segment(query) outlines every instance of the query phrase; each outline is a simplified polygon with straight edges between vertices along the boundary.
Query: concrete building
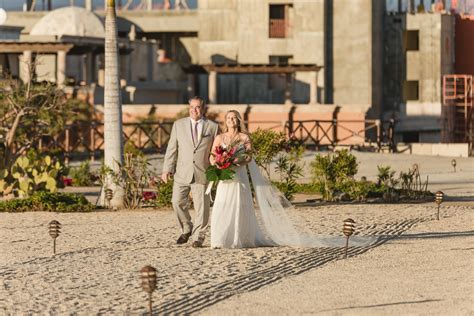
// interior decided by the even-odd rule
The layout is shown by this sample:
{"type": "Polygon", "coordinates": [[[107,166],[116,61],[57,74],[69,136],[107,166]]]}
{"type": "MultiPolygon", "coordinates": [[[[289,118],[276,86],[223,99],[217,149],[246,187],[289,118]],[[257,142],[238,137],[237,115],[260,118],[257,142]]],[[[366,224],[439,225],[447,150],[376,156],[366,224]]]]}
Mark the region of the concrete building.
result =
{"type": "MultiPolygon", "coordinates": [[[[207,98],[217,112],[230,107],[239,107],[246,116],[256,122],[304,119],[397,119],[397,140],[411,142],[436,142],[440,140],[444,122],[443,111],[443,76],[449,74],[472,74],[472,62],[465,50],[472,50],[465,43],[474,41],[467,33],[471,26],[443,10],[443,3],[437,0],[432,12],[426,12],[420,1],[403,4],[399,0],[397,9],[411,12],[387,13],[385,0],[206,0],[177,2],[143,0],[126,3],[119,0],[118,29],[122,44],[121,71],[125,109],[132,116],[153,112],[171,116],[182,108],[172,104],[184,104],[189,96],[198,94],[207,98]],[[168,10],[172,4],[180,2],[179,10],[168,10]],[[155,111],[159,104],[167,105],[166,111],[155,111]],[[414,14],[416,6],[419,12],[414,14]]],[[[97,55],[94,66],[89,65],[82,49],[77,57],[67,53],[67,76],[94,88],[90,102],[97,104],[102,103],[100,45],[93,50],[97,55]]],[[[53,13],[57,11],[11,12],[5,26],[22,28],[17,42],[26,42],[43,32],[36,32],[42,19],[51,20],[53,13]]],[[[100,21],[103,16],[103,0],[87,0],[81,12],[86,11],[100,21]]],[[[71,35],[53,34],[63,42],[70,40],[67,36],[75,36],[74,48],[82,43],[93,44],[79,26],[71,35]]],[[[58,21],[65,14],[55,13],[58,21]]],[[[52,77],[43,79],[58,80],[52,77]]]]}
{"type": "Polygon", "coordinates": [[[386,70],[384,98],[384,114],[387,117],[394,115],[400,122],[397,127],[403,142],[440,142],[440,135],[442,104],[442,81],[443,75],[454,73],[454,25],[455,17],[451,15],[426,13],[424,14],[396,14],[387,16],[385,27],[386,38],[385,43],[387,52],[384,66],[386,70]]]}

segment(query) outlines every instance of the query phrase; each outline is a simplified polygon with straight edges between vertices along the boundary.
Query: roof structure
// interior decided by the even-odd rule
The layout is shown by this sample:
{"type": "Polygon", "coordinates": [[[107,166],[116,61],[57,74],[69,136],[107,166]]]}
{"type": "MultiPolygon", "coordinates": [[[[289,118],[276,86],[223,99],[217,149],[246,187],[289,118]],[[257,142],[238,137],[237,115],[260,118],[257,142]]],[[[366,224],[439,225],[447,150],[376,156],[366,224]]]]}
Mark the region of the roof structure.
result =
{"type": "Polygon", "coordinates": [[[29,35],[53,35],[59,37],[65,35],[87,37],[98,37],[102,38],[105,37],[105,30],[103,22],[96,14],[81,7],[65,7],[52,11],[40,19],[32,29],[29,35]]]}

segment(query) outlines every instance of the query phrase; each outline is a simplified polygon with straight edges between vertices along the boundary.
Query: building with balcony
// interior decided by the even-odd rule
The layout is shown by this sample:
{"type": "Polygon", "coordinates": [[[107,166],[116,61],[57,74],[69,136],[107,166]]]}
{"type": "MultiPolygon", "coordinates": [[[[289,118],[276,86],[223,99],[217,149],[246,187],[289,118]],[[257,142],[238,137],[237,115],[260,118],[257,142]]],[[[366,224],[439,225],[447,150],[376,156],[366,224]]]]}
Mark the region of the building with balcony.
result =
{"type": "MultiPolygon", "coordinates": [[[[471,13],[445,9],[445,1],[436,0],[432,8],[425,9],[425,1],[335,0],[228,0],[224,1],[206,0],[171,1],[163,0],[118,1],[118,28],[120,43],[124,112],[136,116],[149,114],[171,116],[180,111],[190,96],[197,94],[205,97],[217,112],[237,107],[258,125],[266,120],[281,121],[308,119],[334,120],[393,119],[397,121],[396,136],[399,141],[414,142],[438,142],[448,117],[443,114],[444,96],[443,76],[451,74],[473,75],[472,59],[467,58],[473,51],[474,21],[460,17],[471,13]]],[[[65,70],[66,84],[88,90],[90,102],[100,106],[103,99],[103,71],[101,30],[87,36],[86,31],[93,23],[78,23],[73,33],[62,35],[61,16],[66,12],[56,8],[54,0],[33,3],[25,0],[24,11],[8,11],[8,18],[3,27],[18,35],[16,39],[0,39],[0,65],[15,76],[23,77],[20,62],[28,50],[33,55],[44,55],[31,42],[46,43],[48,36],[55,36],[55,41],[49,40],[50,45],[68,45],[65,70]],[[39,26],[43,23],[57,24],[55,33],[49,35],[39,26]],[[15,52],[5,50],[13,42],[19,47],[15,52]]],[[[49,53],[42,57],[42,73],[49,73],[49,78],[39,74],[38,78],[54,81],[63,73],[60,53],[49,53]]],[[[85,8],[67,9],[103,22],[103,0],[85,0],[85,8]]],[[[471,122],[471,113],[464,121],[471,122]]]]}

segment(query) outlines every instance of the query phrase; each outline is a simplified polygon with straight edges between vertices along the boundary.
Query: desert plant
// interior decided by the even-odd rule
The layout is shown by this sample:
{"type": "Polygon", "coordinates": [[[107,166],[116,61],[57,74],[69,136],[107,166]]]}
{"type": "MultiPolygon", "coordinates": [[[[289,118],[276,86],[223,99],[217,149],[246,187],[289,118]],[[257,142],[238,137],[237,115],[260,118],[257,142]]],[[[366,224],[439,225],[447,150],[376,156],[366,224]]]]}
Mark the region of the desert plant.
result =
{"type": "Polygon", "coordinates": [[[344,186],[346,181],[353,179],[354,175],[357,173],[358,165],[356,158],[346,150],[336,152],[336,154],[329,154],[325,156],[319,154],[315,156],[315,160],[311,164],[311,171],[313,179],[313,183],[319,188],[324,200],[333,200],[335,191],[344,186]]]}
{"type": "Polygon", "coordinates": [[[418,164],[414,164],[411,169],[410,167],[407,172],[400,172],[399,180],[400,184],[400,193],[407,196],[411,198],[420,198],[425,196],[429,194],[428,189],[428,182],[429,178],[427,177],[425,183],[422,182],[418,164]]]}
{"type": "Polygon", "coordinates": [[[112,177],[115,184],[124,189],[123,203],[124,207],[133,209],[138,208],[142,205],[143,195],[144,189],[148,186],[153,175],[149,168],[149,164],[144,157],[135,156],[131,154],[125,154],[124,164],[119,164],[119,171],[118,173],[104,167],[104,175],[110,174],[112,177]]]}
{"type": "Polygon", "coordinates": [[[33,80],[36,65],[33,63],[28,65],[30,76],[29,80],[25,83],[15,80],[4,80],[0,84],[0,168],[9,169],[18,157],[26,153],[29,149],[38,144],[41,138],[48,135],[54,135],[61,131],[70,115],[70,109],[69,102],[63,92],[53,84],[47,83],[35,83],[33,80]]]}
{"type": "Polygon", "coordinates": [[[0,169],[0,195],[6,196],[13,193],[21,197],[26,197],[37,191],[46,191],[55,192],[61,184],[60,180],[65,173],[65,167],[57,160],[48,155],[44,156],[39,155],[36,151],[30,150],[27,155],[18,157],[13,164],[10,169],[0,169]]]}
{"type": "Polygon", "coordinates": [[[380,191],[385,192],[391,192],[397,188],[395,187],[399,184],[399,180],[395,177],[395,172],[393,169],[392,171],[390,166],[377,166],[378,171],[377,180],[377,185],[380,191]]]}
{"type": "Polygon", "coordinates": [[[250,136],[253,148],[253,153],[252,153],[256,163],[265,171],[268,177],[270,177],[270,164],[280,151],[285,148],[285,134],[282,132],[277,132],[270,130],[264,130],[259,128],[254,132],[250,134],[250,136]]]}
{"type": "Polygon", "coordinates": [[[366,200],[371,193],[373,194],[377,191],[376,187],[378,186],[374,183],[369,181],[362,180],[358,181],[354,179],[350,178],[344,182],[344,189],[341,185],[337,188],[342,192],[348,193],[351,200],[362,201],[366,200]]]}
{"type": "Polygon", "coordinates": [[[297,185],[296,180],[302,175],[303,169],[297,162],[296,158],[282,154],[278,158],[276,164],[275,170],[280,176],[280,181],[274,183],[277,187],[284,195],[287,199],[291,201],[297,191],[297,185]]]}

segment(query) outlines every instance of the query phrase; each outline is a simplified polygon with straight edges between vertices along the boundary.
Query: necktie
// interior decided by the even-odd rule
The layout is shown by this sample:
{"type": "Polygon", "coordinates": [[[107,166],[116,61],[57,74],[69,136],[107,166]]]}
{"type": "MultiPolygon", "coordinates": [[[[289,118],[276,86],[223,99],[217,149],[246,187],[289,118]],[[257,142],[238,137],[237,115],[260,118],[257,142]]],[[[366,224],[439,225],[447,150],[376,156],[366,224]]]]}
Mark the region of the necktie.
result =
{"type": "Polygon", "coordinates": [[[198,143],[198,122],[194,122],[193,125],[194,123],[193,134],[193,138],[194,146],[196,147],[198,143]]]}

